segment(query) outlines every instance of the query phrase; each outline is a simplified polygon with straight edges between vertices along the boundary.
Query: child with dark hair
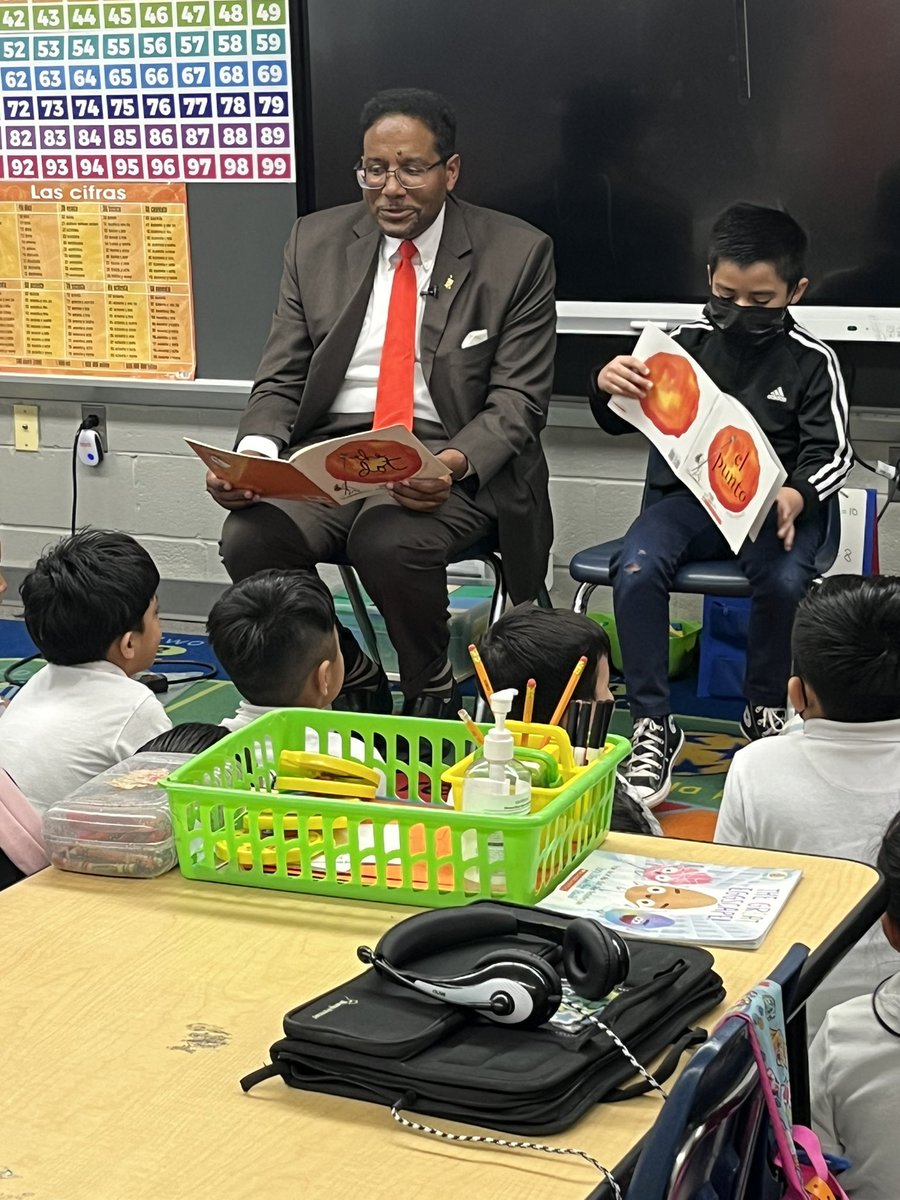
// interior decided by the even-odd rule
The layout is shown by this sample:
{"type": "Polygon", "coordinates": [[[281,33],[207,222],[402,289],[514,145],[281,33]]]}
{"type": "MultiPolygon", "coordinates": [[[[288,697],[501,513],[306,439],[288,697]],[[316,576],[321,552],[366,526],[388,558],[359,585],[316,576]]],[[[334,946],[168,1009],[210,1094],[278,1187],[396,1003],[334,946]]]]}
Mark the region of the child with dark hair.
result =
{"type": "MultiPolygon", "coordinates": [[[[809,1062],[813,1126],[825,1151],[850,1159],[851,1167],[840,1176],[840,1182],[852,1200],[888,1200],[900,1196],[900,1159],[895,1140],[897,1107],[900,1103],[900,974],[894,974],[880,982],[871,995],[861,995],[830,1010],[811,1047],[809,1062]]],[[[892,819],[877,856],[877,865],[887,884],[887,906],[880,924],[891,947],[900,952],[900,813],[892,819]]]]}
{"type": "Polygon", "coordinates": [[[132,677],[153,664],[161,637],[156,592],[160,575],[150,555],[129,535],[111,531],[85,530],[63,540],[43,554],[21,586],[25,624],[47,665],[35,674],[13,698],[0,720],[0,764],[38,811],[42,811],[117,762],[134,754],[149,738],[170,728],[171,722],[156,697],[132,677]]]}
{"type": "MultiPolygon", "coordinates": [[[[760,741],[743,748],[734,757],[727,776],[715,834],[717,842],[872,862],[886,824],[900,808],[900,579],[892,577],[835,576],[815,587],[798,607],[792,637],[794,669],[787,691],[803,722],[802,731],[760,741]]],[[[812,998],[809,1008],[811,1026],[817,1025],[826,1006],[872,989],[883,978],[900,967],[900,961],[878,930],[874,930],[852,949],[812,998]]]]}
{"type": "MultiPolygon", "coordinates": [[[[333,598],[322,581],[300,570],[270,570],[260,572],[230,586],[214,605],[206,622],[211,646],[242,697],[235,716],[220,722],[229,731],[237,730],[274,708],[290,707],[327,709],[343,685],[344,668],[333,598]]],[[[339,734],[329,735],[327,752],[339,756],[344,752],[339,734]]],[[[320,749],[317,731],[308,728],[305,748],[314,753],[320,749]]],[[[350,738],[352,757],[364,757],[365,747],[359,738],[350,738]]]]}
{"type": "Polygon", "coordinates": [[[226,736],[229,731],[224,726],[201,722],[187,722],[176,726],[153,738],[139,749],[139,753],[147,752],[196,755],[207,749],[226,736]]]}
{"type": "Polygon", "coordinates": [[[509,715],[514,719],[521,719],[527,681],[534,677],[536,684],[533,719],[537,723],[548,723],[580,657],[587,656],[587,665],[576,686],[571,700],[610,700],[610,642],[606,632],[596,621],[567,609],[545,609],[526,602],[510,609],[486,631],[479,643],[479,651],[494,689],[517,688],[518,694],[509,715]]]}
{"type": "MultiPolygon", "coordinates": [[[[587,657],[587,665],[576,686],[571,700],[613,700],[610,688],[610,643],[606,631],[590,618],[567,609],[545,609],[525,602],[508,610],[480,639],[479,651],[492,686],[496,689],[515,688],[518,692],[509,716],[521,720],[526,686],[532,677],[536,684],[533,719],[537,723],[548,723],[575,665],[582,656],[587,657]]],[[[661,827],[644,802],[632,792],[623,778],[617,777],[612,816],[612,828],[620,832],[662,835],[661,827]]]]}
{"type": "MultiPolygon", "coordinates": [[[[699,320],[681,325],[671,336],[696,359],[721,390],[737,398],[761,426],[788,475],[755,541],[746,540],[736,555],[753,592],[744,692],[747,703],[740,725],[750,741],[778,733],[785,722],[792,622],[796,607],[812,580],[826,517],[824,503],[840,489],[853,460],[847,432],[847,401],[835,352],[796,323],[787,308],[801,299],[809,281],[805,276],[806,235],[789,213],[740,202],[722,213],[713,226],[708,253],[709,299],[699,320]]],[[[669,592],[677,570],[684,562],[732,557],[726,541],[702,505],[674,475],[657,450],[651,449],[647,472],[648,502],[625,536],[621,550],[612,564],[614,604],[631,709],[635,724],[629,780],[650,804],[665,797],[684,737],[671,712],[667,670],[669,592]]],[[[632,355],[621,355],[591,375],[591,408],[598,423],[611,434],[634,433],[634,428],[607,407],[610,393],[641,400],[652,386],[646,365],[632,355]]]]}

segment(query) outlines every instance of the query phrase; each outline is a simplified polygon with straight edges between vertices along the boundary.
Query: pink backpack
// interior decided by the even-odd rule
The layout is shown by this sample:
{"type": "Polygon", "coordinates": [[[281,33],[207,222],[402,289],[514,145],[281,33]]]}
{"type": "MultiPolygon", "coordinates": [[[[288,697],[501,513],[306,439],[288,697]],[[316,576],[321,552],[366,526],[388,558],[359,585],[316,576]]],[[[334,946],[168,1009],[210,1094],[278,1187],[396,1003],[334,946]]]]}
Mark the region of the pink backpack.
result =
{"type": "Polygon", "coordinates": [[[767,979],[753,989],[728,1016],[743,1020],[746,1024],[777,1148],[773,1164],[779,1168],[785,1184],[783,1200],[849,1200],[827,1163],[817,1136],[812,1130],[792,1123],[786,1036],[780,985],[767,979]],[[800,1161],[798,1149],[803,1151],[805,1161],[800,1161]]]}
{"type": "Polygon", "coordinates": [[[49,865],[43,842],[41,817],[5,771],[0,771],[0,847],[14,865],[26,875],[33,874],[49,865]]]}

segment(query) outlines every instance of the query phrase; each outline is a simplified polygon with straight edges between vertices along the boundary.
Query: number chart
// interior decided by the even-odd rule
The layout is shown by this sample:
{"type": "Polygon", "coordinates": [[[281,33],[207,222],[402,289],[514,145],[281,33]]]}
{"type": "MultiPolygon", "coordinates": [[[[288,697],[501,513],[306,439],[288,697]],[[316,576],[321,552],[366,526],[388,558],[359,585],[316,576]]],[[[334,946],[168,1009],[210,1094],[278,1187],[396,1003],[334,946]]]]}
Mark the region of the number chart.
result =
{"type": "Polygon", "coordinates": [[[0,2],[0,178],[12,181],[44,180],[285,182],[294,178],[287,0],[151,0],[147,2],[0,2]]]}
{"type": "Polygon", "coordinates": [[[195,351],[185,184],[6,183],[0,185],[0,370],[11,372],[189,380],[195,376],[195,351]]]}

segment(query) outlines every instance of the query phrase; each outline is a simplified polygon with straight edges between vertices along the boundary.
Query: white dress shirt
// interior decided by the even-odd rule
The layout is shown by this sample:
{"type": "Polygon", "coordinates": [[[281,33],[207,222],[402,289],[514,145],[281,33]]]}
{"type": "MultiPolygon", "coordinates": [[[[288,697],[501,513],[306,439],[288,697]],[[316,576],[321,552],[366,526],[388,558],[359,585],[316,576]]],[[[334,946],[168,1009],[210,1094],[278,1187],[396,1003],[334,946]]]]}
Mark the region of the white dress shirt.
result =
{"type": "MultiPolygon", "coordinates": [[[[399,248],[402,240],[383,235],[380,243],[375,277],[362,327],[342,385],[329,410],[333,413],[357,413],[371,418],[374,413],[378,378],[394,272],[400,259],[399,248]]],[[[418,289],[414,381],[413,386],[414,418],[441,423],[428,389],[420,361],[421,328],[426,299],[422,294],[429,286],[444,226],[445,210],[443,205],[434,222],[414,240],[417,252],[413,259],[418,289]]],[[[238,446],[238,451],[254,451],[273,458],[278,456],[278,447],[272,439],[257,434],[243,437],[238,446]]]]}

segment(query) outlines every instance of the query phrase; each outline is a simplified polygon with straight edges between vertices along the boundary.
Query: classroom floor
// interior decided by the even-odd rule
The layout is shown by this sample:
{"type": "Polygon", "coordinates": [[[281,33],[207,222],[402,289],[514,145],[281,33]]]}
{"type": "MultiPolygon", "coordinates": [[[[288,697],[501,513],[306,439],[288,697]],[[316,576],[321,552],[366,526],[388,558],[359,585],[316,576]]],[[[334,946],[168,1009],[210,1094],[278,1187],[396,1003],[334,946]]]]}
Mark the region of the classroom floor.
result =
{"type": "MultiPolygon", "coordinates": [[[[672,694],[679,721],[686,734],[686,746],[676,767],[671,795],[655,812],[668,836],[711,841],[725,777],[733,753],[744,744],[737,721],[741,706],[735,703],[697,700],[694,675],[673,682],[672,694]]],[[[155,670],[175,676],[192,671],[189,662],[212,664],[218,668],[218,677],[184,685],[176,684],[162,700],[174,724],[199,721],[214,723],[234,714],[240,696],[215,659],[205,636],[185,624],[178,631],[164,633],[155,670]]],[[[0,675],[17,660],[35,652],[21,619],[0,618],[0,675]]],[[[612,730],[628,737],[632,721],[623,706],[615,712],[612,730]]],[[[39,660],[17,671],[16,679],[23,681],[42,665],[39,660]]],[[[624,706],[624,691],[620,682],[612,684],[619,704],[624,706]]]]}

